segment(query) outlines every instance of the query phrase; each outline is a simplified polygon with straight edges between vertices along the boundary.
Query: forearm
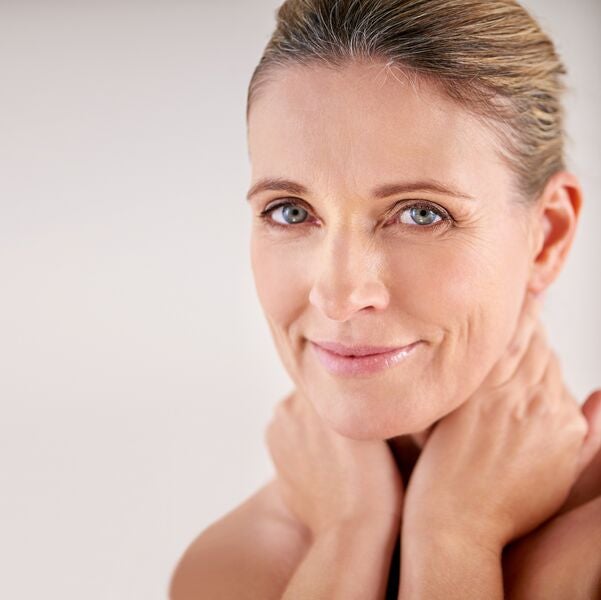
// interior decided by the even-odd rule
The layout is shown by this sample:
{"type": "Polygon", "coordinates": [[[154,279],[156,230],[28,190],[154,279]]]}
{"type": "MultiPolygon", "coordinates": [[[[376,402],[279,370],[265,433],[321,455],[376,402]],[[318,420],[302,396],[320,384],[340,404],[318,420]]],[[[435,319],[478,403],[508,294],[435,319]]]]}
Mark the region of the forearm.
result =
{"type": "Polygon", "coordinates": [[[382,600],[385,595],[389,572],[391,558],[399,532],[399,524],[391,521],[371,521],[349,522],[338,525],[317,536],[308,552],[290,580],[281,600],[305,600],[309,598],[335,600],[382,600]]]}
{"type": "Polygon", "coordinates": [[[432,526],[429,530],[423,527],[418,530],[404,529],[402,533],[401,560],[401,576],[398,600],[480,600],[484,598],[488,600],[503,600],[503,580],[500,547],[498,552],[465,535],[443,531],[432,526]]]}
{"type": "Polygon", "coordinates": [[[557,600],[568,598],[575,600],[586,600],[601,598],[601,496],[600,496],[554,518],[524,537],[506,546],[503,552],[503,565],[506,598],[513,600],[557,600]]]}

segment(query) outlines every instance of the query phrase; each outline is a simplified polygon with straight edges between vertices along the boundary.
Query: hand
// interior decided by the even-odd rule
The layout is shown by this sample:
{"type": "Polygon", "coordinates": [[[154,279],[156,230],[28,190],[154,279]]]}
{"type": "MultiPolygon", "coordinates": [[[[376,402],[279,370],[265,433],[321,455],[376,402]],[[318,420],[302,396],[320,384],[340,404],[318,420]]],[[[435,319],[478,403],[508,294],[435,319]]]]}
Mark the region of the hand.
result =
{"type": "Polygon", "coordinates": [[[498,552],[510,541],[533,529],[552,515],[564,502],[574,481],[593,453],[594,440],[587,438],[588,425],[576,401],[563,386],[558,359],[548,346],[539,317],[539,302],[527,293],[513,338],[502,356],[473,395],[457,409],[438,422],[425,444],[409,483],[405,500],[404,526],[446,527],[471,537],[476,542],[498,552]]]}
{"type": "Polygon", "coordinates": [[[597,389],[590,394],[582,405],[582,412],[589,423],[589,432],[587,436],[589,443],[590,453],[595,455],[589,460],[584,456],[584,461],[588,463],[571,489],[567,499],[554,517],[571,510],[601,495],[601,389],[597,389]]]}
{"type": "Polygon", "coordinates": [[[310,402],[298,391],[294,391],[276,406],[271,420],[266,429],[265,440],[277,472],[277,480],[283,500],[291,511],[315,536],[329,528],[363,519],[388,519],[392,526],[398,527],[402,512],[403,484],[390,448],[384,440],[363,441],[346,438],[330,428],[315,411],[310,402]]]}
{"type": "MultiPolygon", "coordinates": [[[[503,551],[503,569],[507,598],[514,600],[551,600],[565,598],[588,600],[595,597],[601,590],[601,555],[599,543],[601,539],[601,451],[597,451],[596,455],[588,464],[571,490],[567,500],[553,517],[525,536],[510,543],[503,551]]],[[[589,433],[601,440],[601,389],[590,394],[581,409],[589,422],[589,433]]]]}

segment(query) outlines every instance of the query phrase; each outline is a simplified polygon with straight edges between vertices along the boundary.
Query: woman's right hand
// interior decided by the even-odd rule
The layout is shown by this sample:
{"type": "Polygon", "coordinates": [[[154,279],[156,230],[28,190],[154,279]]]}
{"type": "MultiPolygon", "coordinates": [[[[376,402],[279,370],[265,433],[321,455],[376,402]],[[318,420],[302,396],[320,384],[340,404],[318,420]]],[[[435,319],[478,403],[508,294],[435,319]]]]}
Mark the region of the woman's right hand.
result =
{"type": "Polygon", "coordinates": [[[402,512],[404,487],[391,450],[384,440],[356,440],[343,436],[331,428],[321,417],[300,390],[296,389],[276,405],[272,418],[265,431],[265,440],[277,473],[277,485],[282,499],[289,510],[310,532],[314,539],[327,530],[368,521],[376,530],[375,523],[380,522],[397,534],[402,512]]]}
{"type": "Polygon", "coordinates": [[[477,391],[457,409],[439,421],[428,438],[409,481],[404,503],[403,528],[416,528],[420,535],[443,528],[460,535],[470,536],[477,543],[499,552],[504,545],[534,529],[560,508],[579,474],[598,449],[598,438],[587,435],[588,423],[578,404],[563,384],[558,359],[549,347],[539,316],[539,301],[527,293],[513,339],[477,391]]]}

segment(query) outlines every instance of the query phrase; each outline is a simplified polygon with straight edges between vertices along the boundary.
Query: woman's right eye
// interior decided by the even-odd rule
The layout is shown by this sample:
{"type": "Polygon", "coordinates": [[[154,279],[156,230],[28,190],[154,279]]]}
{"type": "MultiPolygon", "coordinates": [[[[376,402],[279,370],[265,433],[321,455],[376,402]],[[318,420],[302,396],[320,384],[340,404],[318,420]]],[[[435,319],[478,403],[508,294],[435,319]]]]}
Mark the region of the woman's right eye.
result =
{"type": "Polygon", "coordinates": [[[296,204],[288,202],[286,203],[281,203],[270,207],[262,211],[259,216],[266,221],[269,225],[278,226],[286,228],[292,225],[304,223],[309,214],[307,210],[296,204]],[[277,220],[273,215],[278,215],[281,220],[277,220]]]}

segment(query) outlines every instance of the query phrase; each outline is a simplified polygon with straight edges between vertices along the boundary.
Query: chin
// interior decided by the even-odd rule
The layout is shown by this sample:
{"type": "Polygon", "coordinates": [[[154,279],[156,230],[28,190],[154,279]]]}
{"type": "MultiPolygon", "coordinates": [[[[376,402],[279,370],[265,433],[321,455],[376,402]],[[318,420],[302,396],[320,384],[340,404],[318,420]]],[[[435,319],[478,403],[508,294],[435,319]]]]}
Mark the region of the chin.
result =
{"type": "Polygon", "coordinates": [[[324,419],[332,429],[342,436],[359,441],[385,440],[410,432],[399,432],[398,428],[391,429],[386,427],[370,426],[364,423],[346,422],[332,422],[327,419],[324,419]]]}
{"type": "Polygon", "coordinates": [[[344,402],[324,402],[323,397],[313,400],[313,404],[317,412],[329,427],[344,437],[362,441],[388,439],[402,435],[411,434],[425,430],[440,418],[440,411],[431,406],[430,410],[424,412],[423,407],[429,405],[414,401],[398,403],[388,401],[385,406],[379,406],[372,395],[370,398],[352,397],[347,395],[344,402]]]}

